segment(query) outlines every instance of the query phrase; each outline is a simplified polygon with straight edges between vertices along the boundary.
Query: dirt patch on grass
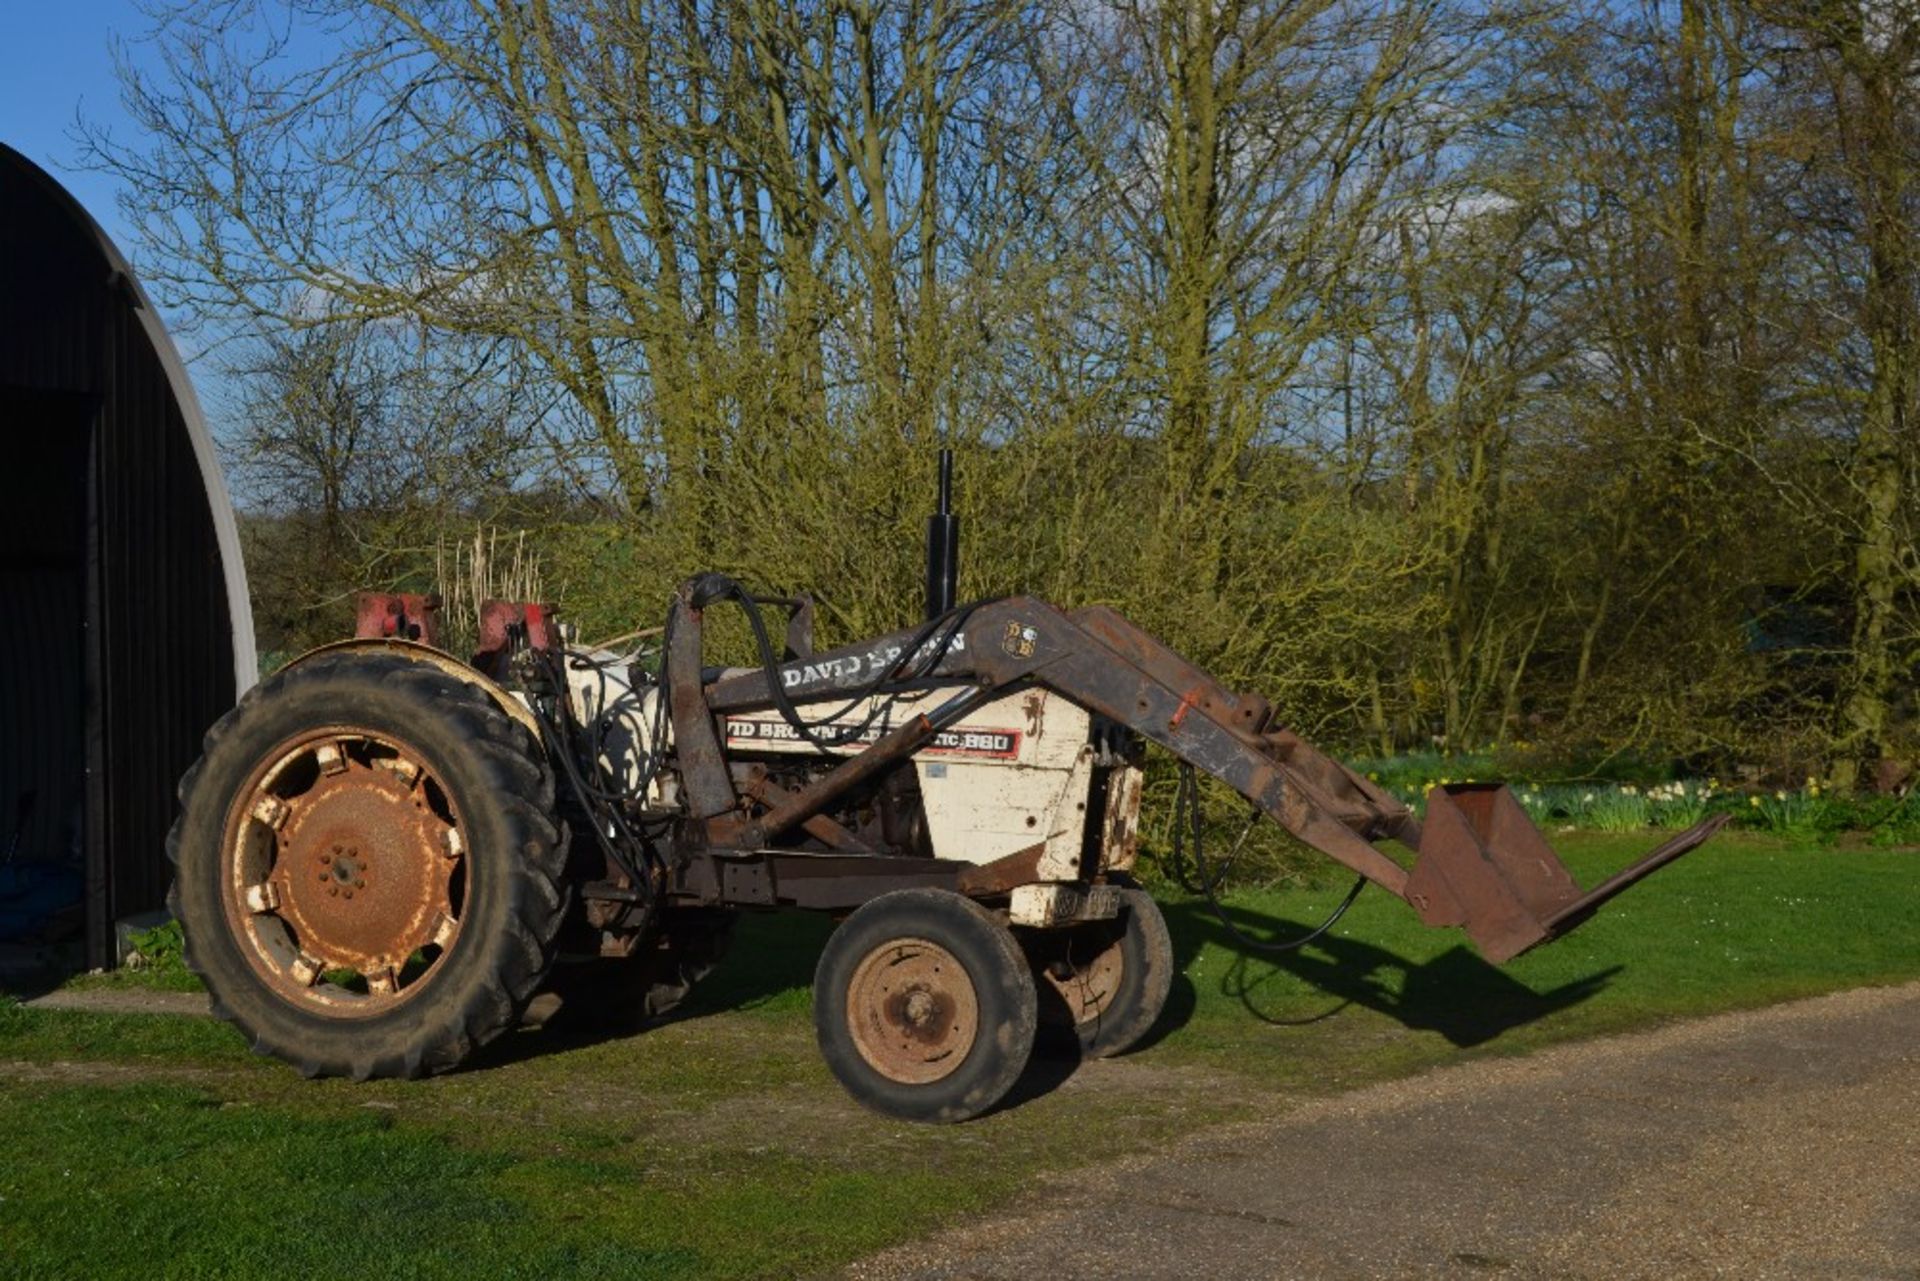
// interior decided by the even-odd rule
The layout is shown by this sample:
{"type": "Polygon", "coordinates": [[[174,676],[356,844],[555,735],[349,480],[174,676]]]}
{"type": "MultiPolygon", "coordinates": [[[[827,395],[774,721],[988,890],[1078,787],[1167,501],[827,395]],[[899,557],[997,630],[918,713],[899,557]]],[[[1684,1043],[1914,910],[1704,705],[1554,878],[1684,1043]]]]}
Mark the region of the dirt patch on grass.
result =
{"type": "Polygon", "coordinates": [[[162,1063],[111,1061],[42,1061],[0,1060],[0,1080],[15,1083],[84,1086],[113,1086],[159,1082],[213,1084],[231,1075],[220,1071],[162,1063]]]}
{"type": "Polygon", "coordinates": [[[155,1014],[202,1017],[212,1017],[208,996],[204,993],[127,986],[60,989],[24,1002],[26,1008],[108,1014],[155,1014]]]}

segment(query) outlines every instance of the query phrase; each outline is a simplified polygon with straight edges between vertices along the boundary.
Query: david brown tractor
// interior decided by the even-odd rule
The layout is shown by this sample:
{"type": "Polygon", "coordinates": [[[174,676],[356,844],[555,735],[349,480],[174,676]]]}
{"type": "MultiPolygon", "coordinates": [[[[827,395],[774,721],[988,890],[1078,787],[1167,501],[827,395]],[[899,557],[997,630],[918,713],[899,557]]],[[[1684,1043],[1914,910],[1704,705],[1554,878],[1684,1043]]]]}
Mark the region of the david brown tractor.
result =
{"type": "Polygon", "coordinates": [[[815,653],[808,600],[764,600],[722,575],[702,575],[676,590],[655,647],[638,655],[576,649],[540,604],[489,602],[471,662],[435,648],[432,602],[408,595],[363,597],[358,638],[311,652],[255,687],[206,736],[203,757],[181,781],[182,811],[168,841],[177,876],[169,902],[218,1014],[306,1074],[404,1078],[450,1069],[513,1025],[546,982],[623,997],[638,1017],[663,1014],[716,959],[739,911],[799,907],[841,916],[816,967],[813,1008],[819,1046],[833,1073],[858,1100],[894,1117],[963,1120],[995,1106],[1023,1070],[1043,1019],[1071,1029],[1089,1056],[1120,1054],[1147,1035],[1167,999],[1174,962],[1161,912],[1131,878],[1147,746],[1222,781],[1302,841],[1409,904],[1425,924],[1458,927],[1496,964],[1565,932],[1634,881],[1701,844],[1718,824],[1706,821],[1583,893],[1505,787],[1467,783],[1433,790],[1422,822],[1391,794],[1302,741],[1260,697],[1231,690],[1103,606],[1064,611],[1026,596],[953,604],[957,531],[943,455],[940,512],[930,524],[927,621],[874,640],[815,653]],[[721,605],[744,609],[760,660],[745,669],[707,666],[702,624],[721,605]],[[1386,840],[1415,853],[1410,870],[1375,845],[1386,840]],[[787,614],[777,641],[764,614],[787,614]]]}

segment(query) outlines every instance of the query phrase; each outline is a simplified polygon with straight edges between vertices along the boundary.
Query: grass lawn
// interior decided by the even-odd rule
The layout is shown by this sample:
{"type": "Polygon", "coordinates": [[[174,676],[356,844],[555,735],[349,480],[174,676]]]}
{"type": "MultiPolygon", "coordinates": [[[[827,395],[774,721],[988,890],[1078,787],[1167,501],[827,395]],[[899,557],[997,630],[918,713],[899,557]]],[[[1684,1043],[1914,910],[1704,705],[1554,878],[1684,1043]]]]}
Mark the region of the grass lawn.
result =
{"type": "MultiPolygon", "coordinates": [[[[972,1124],[940,1129],[892,1123],[852,1105],[817,1061],[805,987],[826,923],[802,915],[753,918],[683,1019],[633,1038],[583,1042],[553,1030],[517,1032],[468,1071],[420,1083],[310,1082],[250,1054],[230,1028],[197,1018],[42,1011],[0,1002],[0,1127],[9,1145],[0,1169],[0,1272],[10,1277],[398,1276],[661,1277],[788,1275],[827,1268],[1012,1200],[1044,1175],[1146,1149],[1210,1123],[1278,1113],[1308,1096],[1482,1054],[1506,1054],[1687,1015],[1920,976],[1920,853],[1793,846],[1770,838],[1725,835],[1615,903],[1571,937],[1494,971],[1450,931],[1424,931],[1404,905],[1368,892],[1326,940],[1273,961],[1238,956],[1201,903],[1166,903],[1184,970],[1159,1041],[1125,1060],[1088,1065],[1038,1060],[1013,1105],[972,1124]]],[[[1229,907],[1244,929],[1288,935],[1320,919],[1347,888],[1332,881],[1313,889],[1237,894],[1229,907]]],[[[1658,839],[1569,833],[1554,837],[1585,884],[1658,839]]]]}

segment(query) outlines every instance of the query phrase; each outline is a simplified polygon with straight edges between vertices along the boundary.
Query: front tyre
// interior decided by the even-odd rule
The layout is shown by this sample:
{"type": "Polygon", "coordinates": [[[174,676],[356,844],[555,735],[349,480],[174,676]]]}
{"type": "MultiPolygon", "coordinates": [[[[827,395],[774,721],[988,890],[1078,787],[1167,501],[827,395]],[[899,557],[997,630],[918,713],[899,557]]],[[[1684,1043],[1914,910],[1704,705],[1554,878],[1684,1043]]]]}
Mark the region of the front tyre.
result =
{"type": "Polygon", "coordinates": [[[1121,896],[1121,909],[1112,921],[1091,922],[1065,929],[1022,933],[1042,999],[1042,1021],[1070,1029],[1085,1057],[1102,1058],[1123,1054],[1145,1039],[1167,1005],[1175,965],[1171,941],[1164,918],[1152,897],[1129,879],[1113,877],[1121,896]]]}
{"type": "Polygon", "coordinates": [[[830,937],[817,967],[814,985],[814,1018],[820,1049],[830,1069],[854,1098],[885,1115],[913,1121],[955,1122],[978,1116],[1000,1101],[1024,1070],[1033,1046],[1037,1017],[1035,988],[1025,960],[1010,931],[983,907],[961,895],[942,890],[910,889],[885,894],[861,906],[830,937]]]}
{"type": "Polygon", "coordinates": [[[351,652],[311,659],[262,683],[206,735],[204,755],[181,782],[182,810],[167,843],[177,874],[168,905],[185,929],[188,964],[208,987],[215,1012],[247,1034],[256,1050],[284,1059],[309,1076],[410,1077],[448,1069],[514,1024],[547,969],[564,910],[565,831],[553,816],[553,777],[538,741],[477,686],[427,664],[399,656],[351,652]]]}

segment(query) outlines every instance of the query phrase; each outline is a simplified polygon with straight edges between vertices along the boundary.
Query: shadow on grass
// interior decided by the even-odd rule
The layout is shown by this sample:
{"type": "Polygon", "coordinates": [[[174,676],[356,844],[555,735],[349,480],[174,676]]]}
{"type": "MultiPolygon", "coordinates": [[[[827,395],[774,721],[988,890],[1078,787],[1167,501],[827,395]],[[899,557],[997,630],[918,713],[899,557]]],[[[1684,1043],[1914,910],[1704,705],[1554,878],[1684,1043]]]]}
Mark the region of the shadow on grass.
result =
{"type": "Polygon", "coordinates": [[[84,940],[70,939],[56,944],[10,942],[0,943],[0,994],[24,1002],[55,990],[68,980],[86,971],[84,940]]]}
{"type": "MultiPolygon", "coordinates": [[[[726,951],[710,973],[695,984],[680,1006],[662,1018],[646,1021],[640,1008],[642,967],[638,961],[578,961],[557,963],[543,991],[558,997],[558,1009],[475,1053],[461,1070],[484,1070],[642,1034],[649,1029],[726,1012],[789,1004],[804,1010],[815,964],[834,922],[823,914],[797,911],[759,912],[742,912],[726,951]]],[[[541,1011],[544,995],[535,998],[531,1011],[541,1011]]]]}
{"type": "MultiPolygon", "coordinates": [[[[759,1009],[791,1009],[797,1020],[805,1021],[814,969],[834,922],[824,914],[796,911],[743,914],[725,957],[673,1014],[650,1025],[634,1017],[631,1002],[623,1006],[614,987],[589,1000],[576,996],[540,1027],[525,1027],[482,1048],[460,1070],[483,1071],[637,1035],[664,1024],[694,1021],[719,1013],[759,1009]]],[[[1014,1108],[1048,1094],[1074,1075],[1083,1062],[1078,1041],[1069,1029],[1042,1023],[1034,1052],[1018,1081],[993,1112],[1014,1108]]],[[[1174,996],[1150,1039],[1159,1039],[1172,1017],[1182,1024],[1193,1009],[1193,988],[1182,976],[1176,976],[1174,996]]],[[[618,983],[619,966],[602,967],[599,975],[618,983]]],[[[1054,990],[1042,984],[1041,1000],[1060,1001],[1054,990]]]]}
{"type": "MultiPolygon", "coordinates": [[[[1236,954],[1220,981],[1221,990],[1261,1022],[1277,1026],[1305,1026],[1328,1018],[1355,1004],[1389,1016],[1411,1029],[1436,1031],[1458,1048],[1487,1043],[1509,1030],[1579,1004],[1598,994],[1623,967],[1609,967],[1546,991],[1535,991],[1461,945],[1425,961],[1414,961],[1380,946],[1330,933],[1297,950],[1253,954],[1242,947],[1202,902],[1165,906],[1181,982],[1187,982],[1185,1016],[1171,1008],[1155,1032],[1158,1037],[1186,1023],[1198,999],[1184,975],[1202,947],[1211,944],[1236,954]],[[1326,993],[1333,1000],[1320,1008],[1301,1010],[1297,993],[1267,995],[1260,990],[1277,973],[1286,974],[1326,993]]],[[[1236,928],[1257,938],[1290,939],[1304,935],[1314,926],[1228,905],[1225,912],[1236,928]]]]}
{"type": "MultiPolygon", "coordinates": [[[[1459,1048],[1485,1044],[1509,1030],[1578,1004],[1601,992],[1621,967],[1610,967],[1546,991],[1535,991],[1461,946],[1419,962],[1374,944],[1329,934],[1302,950],[1265,954],[1245,953],[1202,902],[1163,904],[1174,944],[1176,970],[1166,1009],[1138,1050],[1150,1047],[1189,1024],[1201,1003],[1189,969],[1202,948],[1212,944],[1236,955],[1219,981],[1220,988],[1254,1018],[1273,1026],[1302,1026],[1322,1021],[1355,1004],[1385,1014],[1411,1029],[1435,1031],[1459,1048]],[[1279,991],[1269,986],[1277,975],[1290,976],[1325,994],[1328,1000],[1315,1008],[1297,990],[1279,991]]],[[[823,915],[801,912],[744,914],[726,956],[666,1021],[681,1022],[723,1012],[787,1007],[804,1017],[815,964],[834,923],[823,915]]],[[[503,1038],[475,1056],[469,1067],[480,1070],[642,1033],[645,1027],[616,999],[574,1000],[546,1025],[503,1038]]],[[[1014,1107],[1049,1092],[1070,1078],[1082,1062],[1078,1044],[1069,1031],[1043,1026],[1035,1055],[1002,1107],[1014,1107]]],[[[1312,926],[1231,905],[1226,912],[1238,929],[1261,938],[1298,938],[1312,926]]]]}

